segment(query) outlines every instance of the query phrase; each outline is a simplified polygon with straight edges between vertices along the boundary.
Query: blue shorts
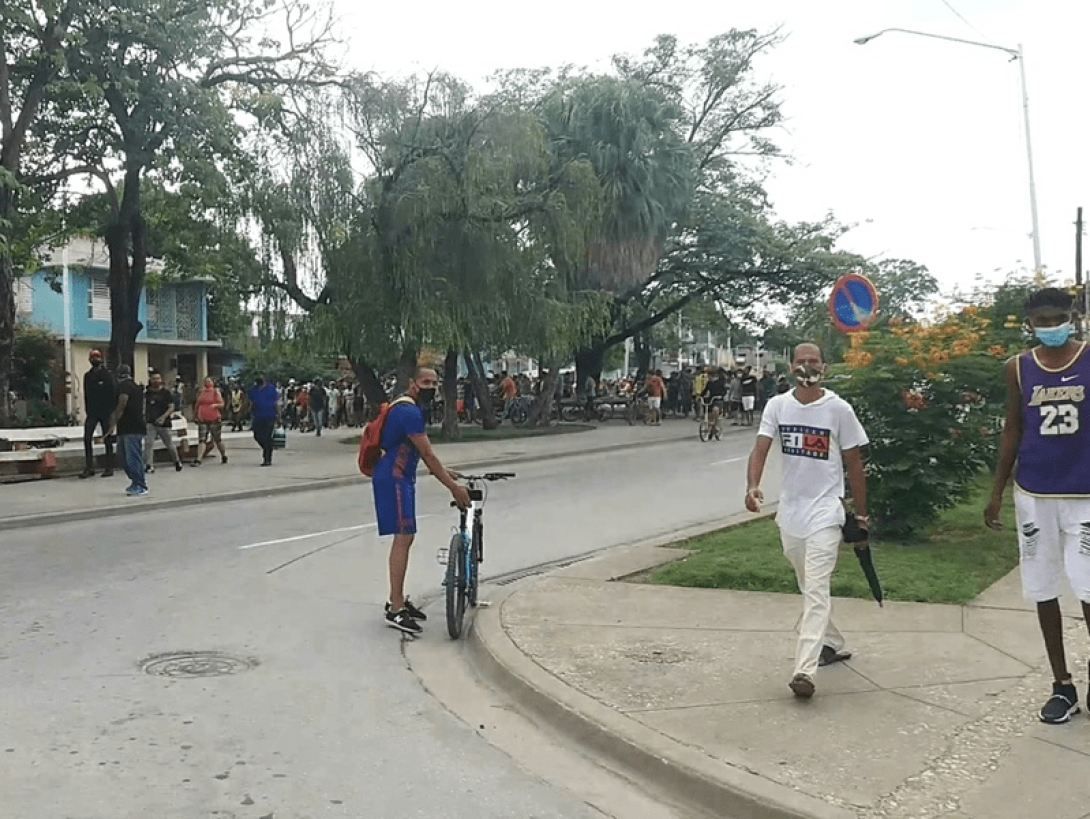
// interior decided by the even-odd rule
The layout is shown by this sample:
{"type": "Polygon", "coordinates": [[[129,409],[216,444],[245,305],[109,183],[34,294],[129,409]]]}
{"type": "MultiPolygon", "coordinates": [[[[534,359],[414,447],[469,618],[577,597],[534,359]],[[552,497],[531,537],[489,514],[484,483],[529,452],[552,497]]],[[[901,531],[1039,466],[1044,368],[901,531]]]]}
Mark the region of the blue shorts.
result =
{"type": "Polygon", "coordinates": [[[417,527],[415,513],[415,484],[407,481],[378,479],[372,482],[377,521],[378,534],[382,536],[389,535],[416,535],[417,527]]]}

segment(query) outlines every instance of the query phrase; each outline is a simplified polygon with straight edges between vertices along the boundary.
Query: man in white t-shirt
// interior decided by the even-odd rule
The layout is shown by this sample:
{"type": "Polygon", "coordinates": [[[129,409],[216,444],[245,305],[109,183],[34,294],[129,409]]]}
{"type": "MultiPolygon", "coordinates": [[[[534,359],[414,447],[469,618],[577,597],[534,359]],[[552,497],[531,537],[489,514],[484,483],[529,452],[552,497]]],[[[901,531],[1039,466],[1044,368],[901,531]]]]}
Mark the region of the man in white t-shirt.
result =
{"type": "Polygon", "coordinates": [[[844,637],[831,620],[830,578],[837,560],[845,515],[843,503],[845,466],[860,527],[868,531],[866,480],[860,448],[870,443],[850,404],[821,386],[827,368],[819,346],[807,342],[796,347],[791,369],[798,387],[771,399],[762,414],[757,440],[749,460],[745,504],[750,511],[759,511],[763,495],[759,487],[769,451],[776,440],[784,457],[782,486],[776,518],[785,555],[794,567],[804,602],[796,654],[795,671],[789,685],[797,697],[810,698],[815,690],[813,679],[817,667],[850,658],[850,653],[844,650],[844,637]]]}

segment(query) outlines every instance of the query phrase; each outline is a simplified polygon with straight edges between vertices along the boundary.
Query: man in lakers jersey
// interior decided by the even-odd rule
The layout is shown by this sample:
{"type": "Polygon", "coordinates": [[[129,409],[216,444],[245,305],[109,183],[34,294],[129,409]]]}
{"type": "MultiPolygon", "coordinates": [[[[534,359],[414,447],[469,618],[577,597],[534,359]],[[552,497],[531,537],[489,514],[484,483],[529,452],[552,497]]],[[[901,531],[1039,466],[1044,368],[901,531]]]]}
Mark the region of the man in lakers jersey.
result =
{"type": "Polygon", "coordinates": [[[1033,293],[1026,302],[1026,318],[1040,345],[1006,362],[1008,405],[992,496],[984,512],[985,525],[999,530],[999,514],[1005,487],[1013,472],[1023,594],[1034,602],[1054,679],[1053,692],[1039,713],[1040,720],[1052,724],[1064,723],[1079,712],[1078,693],[1067,665],[1059,600],[1062,578],[1065,573],[1082,607],[1083,614],[1090,626],[1090,371],[1088,344],[1073,339],[1074,303],[1069,293],[1056,288],[1044,288],[1033,293]]]}

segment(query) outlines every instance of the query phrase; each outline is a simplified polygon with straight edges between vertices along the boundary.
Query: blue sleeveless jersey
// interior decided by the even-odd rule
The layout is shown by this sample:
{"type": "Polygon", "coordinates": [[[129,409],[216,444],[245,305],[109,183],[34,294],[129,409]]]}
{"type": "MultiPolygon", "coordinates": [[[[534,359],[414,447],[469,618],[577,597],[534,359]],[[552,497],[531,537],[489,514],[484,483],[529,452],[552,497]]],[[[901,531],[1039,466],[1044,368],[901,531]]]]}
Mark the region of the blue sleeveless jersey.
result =
{"type": "Polygon", "coordinates": [[[1071,364],[1062,370],[1051,371],[1042,367],[1031,351],[1020,355],[1017,361],[1022,398],[1024,427],[1015,476],[1017,486],[1029,494],[1048,496],[1090,496],[1090,370],[1090,358],[1085,343],[1071,364]]]}

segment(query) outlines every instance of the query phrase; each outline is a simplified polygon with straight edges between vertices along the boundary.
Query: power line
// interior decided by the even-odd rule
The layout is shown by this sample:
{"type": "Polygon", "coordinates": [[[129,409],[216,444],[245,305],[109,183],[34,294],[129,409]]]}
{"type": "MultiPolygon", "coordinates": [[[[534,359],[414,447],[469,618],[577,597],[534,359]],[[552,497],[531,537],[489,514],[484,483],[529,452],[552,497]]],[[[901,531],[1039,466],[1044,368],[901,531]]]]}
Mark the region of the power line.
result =
{"type": "Polygon", "coordinates": [[[994,44],[995,43],[978,29],[967,19],[947,0],[941,0],[942,3],[969,28],[985,40],[994,44]]]}

